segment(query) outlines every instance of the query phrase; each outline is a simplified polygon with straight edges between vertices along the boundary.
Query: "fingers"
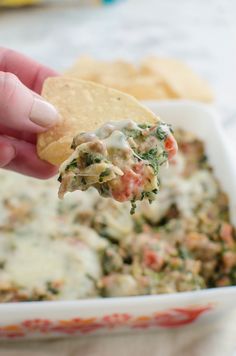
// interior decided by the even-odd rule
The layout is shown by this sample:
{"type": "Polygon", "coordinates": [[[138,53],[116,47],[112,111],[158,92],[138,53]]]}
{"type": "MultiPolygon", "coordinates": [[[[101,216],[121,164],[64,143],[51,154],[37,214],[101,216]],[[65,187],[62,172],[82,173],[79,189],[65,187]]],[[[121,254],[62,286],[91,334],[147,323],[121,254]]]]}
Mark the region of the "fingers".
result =
{"type": "Polygon", "coordinates": [[[58,74],[55,71],[42,65],[27,57],[19,53],[12,50],[0,47],[0,71],[6,72],[10,72],[16,75],[23,84],[32,90],[40,94],[44,80],[48,77],[55,76],[58,74]]]}
{"type": "Polygon", "coordinates": [[[24,131],[19,131],[9,128],[5,127],[5,126],[0,124],[0,136],[7,136],[17,138],[17,139],[26,141],[31,143],[36,144],[37,140],[37,134],[31,133],[24,131]]]}
{"type": "Polygon", "coordinates": [[[59,119],[59,116],[55,108],[49,103],[45,101],[40,97],[33,94],[33,92],[23,85],[15,75],[11,73],[0,72],[0,123],[6,127],[11,129],[37,133],[42,131],[56,124],[59,119]]]}
{"type": "Polygon", "coordinates": [[[12,138],[5,136],[0,136],[0,167],[21,173],[30,176],[42,179],[46,179],[51,177],[57,173],[57,167],[53,166],[46,162],[39,159],[36,153],[36,149],[34,145],[30,143],[12,138]]]}
{"type": "Polygon", "coordinates": [[[0,168],[7,166],[15,157],[15,150],[13,146],[7,142],[0,142],[0,168]]]}
{"type": "Polygon", "coordinates": [[[58,122],[59,116],[55,108],[40,97],[36,93],[40,94],[44,80],[48,77],[58,75],[55,71],[43,66],[29,58],[14,51],[0,47],[0,166],[23,174],[40,178],[48,178],[56,174],[57,168],[39,159],[36,153],[35,141],[37,133],[44,131],[58,122]]]}

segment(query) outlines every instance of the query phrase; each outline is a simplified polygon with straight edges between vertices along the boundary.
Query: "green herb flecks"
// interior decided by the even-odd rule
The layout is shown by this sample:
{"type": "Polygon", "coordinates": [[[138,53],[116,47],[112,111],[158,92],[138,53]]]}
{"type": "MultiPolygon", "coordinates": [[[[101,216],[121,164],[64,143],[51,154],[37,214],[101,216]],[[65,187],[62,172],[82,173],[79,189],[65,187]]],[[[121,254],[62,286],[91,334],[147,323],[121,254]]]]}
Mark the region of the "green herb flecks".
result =
{"type": "Polygon", "coordinates": [[[174,134],[174,129],[173,129],[171,124],[167,124],[168,127],[171,133],[174,134]]]}
{"type": "Polygon", "coordinates": [[[73,159],[67,166],[65,170],[66,172],[70,170],[72,170],[78,166],[77,159],[73,159]]]}
{"type": "Polygon", "coordinates": [[[110,190],[108,185],[109,184],[105,183],[101,185],[100,184],[96,185],[96,187],[101,196],[105,197],[109,197],[111,194],[110,195],[110,190]]]}
{"type": "Polygon", "coordinates": [[[106,168],[103,172],[102,171],[99,177],[99,182],[102,183],[103,182],[103,178],[110,175],[111,171],[110,168],[106,168]]]}
{"type": "Polygon", "coordinates": [[[99,163],[101,162],[103,157],[97,154],[89,153],[91,152],[88,152],[84,153],[84,159],[86,167],[87,167],[93,164],[99,163]]]}
{"type": "Polygon", "coordinates": [[[51,293],[55,295],[59,294],[59,290],[58,288],[54,286],[52,282],[48,281],[46,284],[47,288],[47,290],[51,293]]]}
{"type": "Polygon", "coordinates": [[[187,247],[181,246],[180,245],[178,249],[179,255],[181,258],[181,259],[185,260],[191,258],[189,251],[185,248],[187,247]]]}
{"type": "Polygon", "coordinates": [[[134,199],[132,200],[131,201],[131,207],[130,214],[133,215],[135,213],[137,205],[136,204],[136,200],[134,199]]]}
{"type": "Polygon", "coordinates": [[[134,229],[136,233],[141,233],[143,230],[143,228],[145,221],[144,219],[140,217],[140,219],[134,220],[134,229]]]}
{"type": "Polygon", "coordinates": [[[138,126],[139,128],[144,129],[151,128],[151,125],[145,124],[139,124],[138,126]]]}
{"type": "Polygon", "coordinates": [[[169,124],[168,124],[161,122],[157,128],[155,132],[157,138],[162,141],[166,139],[168,137],[169,133],[169,132],[173,134],[174,132],[171,125],[169,124]]]}
{"type": "MultiPolygon", "coordinates": [[[[149,203],[151,204],[155,198],[155,196],[158,192],[158,189],[154,189],[154,190],[147,192],[149,191],[144,191],[141,193],[141,197],[140,200],[142,201],[144,199],[148,199],[149,203]]],[[[135,212],[137,207],[136,202],[136,198],[133,198],[131,201],[131,208],[130,213],[132,216],[135,212]]]]}
{"type": "Polygon", "coordinates": [[[157,175],[159,171],[158,150],[157,152],[157,149],[151,149],[147,152],[139,154],[141,153],[138,153],[138,154],[141,159],[144,160],[148,161],[150,166],[153,168],[155,174],[157,175]]]}
{"type": "Polygon", "coordinates": [[[165,151],[163,150],[159,155],[157,149],[151,149],[147,152],[143,153],[135,153],[135,156],[142,160],[148,161],[150,166],[153,168],[155,175],[158,175],[159,169],[160,166],[165,163],[168,159],[168,153],[165,151]]]}
{"type": "Polygon", "coordinates": [[[141,130],[137,130],[133,129],[132,130],[126,129],[125,131],[124,129],[124,134],[128,137],[132,137],[133,139],[137,139],[142,135],[142,131],[141,130]]]}
{"type": "Polygon", "coordinates": [[[159,165],[160,166],[164,164],[168,159],[168,153],[166,151],[162,151],[158,156],[157,158],[159,165]]]}
{"type": "Polygon", "coordinates": [[[157,127],[156,131],[156,135],[158,139],[162,141],[166,139],[168,135],[168,132],[164,130],[162,125],[161,125],[157,127]]]}
{"type": "Polygon", "coordinates": [[[141,200],[148,199],[149,203],[151,204],[155,198],[155,196],[158,192],[158,189],[154,189],[154,190],[146,192],[144,192],[146,191],[142,192],[140,201],[141,200]]]}

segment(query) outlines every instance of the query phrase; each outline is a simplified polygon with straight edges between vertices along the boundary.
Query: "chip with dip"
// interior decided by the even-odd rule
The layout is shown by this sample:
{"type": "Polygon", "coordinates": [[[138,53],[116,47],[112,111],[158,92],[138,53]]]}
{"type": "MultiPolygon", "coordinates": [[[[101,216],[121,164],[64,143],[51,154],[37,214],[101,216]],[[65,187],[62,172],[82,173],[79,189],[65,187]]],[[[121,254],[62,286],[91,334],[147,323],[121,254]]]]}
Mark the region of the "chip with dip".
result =
{"type": "Polygon", "coordinates": [[[177,146],[169,125],[164,123],[148,109],[143,106],[133,97],[113,89],[91,82],[63,77],[48,78],[44,85],[42,96],[58,109],[62,119],[56,126],[39,135],[37,145],[38,154],[40,158],[56,165],[60,165],[59,172],[59,180],[61,184],[59,190],[59,197],[62,198],[66,192],[71,192],[79,189],[83,191],[91,187],[95,187],[102,196],[109,197],[121,202],[131,200],[134,212],[135,200],[147,199],[151,202],[159,189],[159,168],[175,155],[177,146]]]}

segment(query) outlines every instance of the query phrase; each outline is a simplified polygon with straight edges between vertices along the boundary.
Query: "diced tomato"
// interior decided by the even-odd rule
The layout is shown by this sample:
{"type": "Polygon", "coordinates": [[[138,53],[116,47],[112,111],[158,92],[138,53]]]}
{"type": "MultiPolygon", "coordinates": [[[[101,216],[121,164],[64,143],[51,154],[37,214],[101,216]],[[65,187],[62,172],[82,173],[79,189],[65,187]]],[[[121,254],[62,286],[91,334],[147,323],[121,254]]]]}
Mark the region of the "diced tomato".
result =
{"type": "Polygon", "coordinates": [[[178,148],[176,141],[173,135],[168,135],[168,137],[166,138],[164,143],[166,151],[167,151],[168,155],[168,159],[170,160],[176,155],[178,148]]]}
{"type": "Polygon", "coordinates": [[[143,162],[140,162],[136,163],[133,167],[134,172],[137,173],[142,173],[144,166],[143,162]]]}
{"type": "Polygon", "coordinates": [[[144,253],[144,264],[148,267],[154,270],[159,271],[163,265],[164,261],[162,257],[158,255],[155,251],[150,250],[146,250],[144,253]]]}
{"type": "Polygon", "coordinates": [[[140,187],[142,186],[143,182],[143,180],[142,175],[136,173],[132,170],[130,169],[126,171],[125,171],[123,176],[120,177],[119,182],[119,186],[116,186],[112,191],[112,196],[118,201],[123,202],[129,200],[131,200],[134,196],[138,195],[140,191],[140,187]]]}
{"type": "Polygon", "coordinates": [[[233,229],[231,225],[227,223],[223,223],[220,230],[220,236],[227,246],[232,247],[234,246],[233,232],[233,229]]]}

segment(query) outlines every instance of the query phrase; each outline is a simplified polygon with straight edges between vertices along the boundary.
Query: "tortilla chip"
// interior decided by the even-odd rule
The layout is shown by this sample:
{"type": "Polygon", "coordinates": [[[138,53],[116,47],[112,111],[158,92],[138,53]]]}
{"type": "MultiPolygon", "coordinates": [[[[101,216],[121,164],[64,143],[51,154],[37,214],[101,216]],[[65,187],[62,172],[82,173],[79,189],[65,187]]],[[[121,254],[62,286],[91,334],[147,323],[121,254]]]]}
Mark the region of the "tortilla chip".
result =
{"type": "Polygon", "coordinates": [[[106,76],[118,79],[121,78],[130,78],[137,75],[138,71],[133,64],[127,62],[122,60],[117,60],[110,62],[106,61],[96,60],[90,57],[86,56],[81,56],[73,66],[63,74],[66,76],[69,76],[75,78],[97,82],[102,84],[102,77],[106,76]]]}
{"type": "Polygon", "coordinates": [[[96,61],[93,59],[87,56],[81,56],[72,67],[71,66],[68,70],[67,69],[63,75],[68,76],[75,78],[79,78],[85,80],[93,80],[94,77],[96,77],[97,73],[96,61]]]}
{"type": "Polygon", "coordinates": [[[166,99],[175,98],[176,96],[163,81],[158,78],[154,76],[146,75],[142,75],[128,80],[122,78],[118,78],[120,79],[108,77],[108,76],[101,78],[102,84],[111,87],[129,94],[133,96],[139,100],[162,100],[166,99]]]}
{"type": "Polygon", "coordinates": [[[92,81],[127,93],[135,97],[139,100],[156,100],[167,99],[177,97],[171,91],[161,78],[156,75],[142,75],[139,69],[130,63],[122,60],[118,60],[111,62],[99,61],[87,56],[81,56],[78,60],[70,69],[65,72],[64,76],[68,76],[74,78],[92,81]]]}
{"type": "Polygon", "coordinates": [[[110,61],[99,61],[86,56],[83,56],[75,63],[73,67],[66,72],[65,76],[93,81],[127,93],[134,96],[139,100],[151,100],[174,99],[178,99],[182,98],[201,101],[212,101],[213,95],[207,83],[196,75],[188,66],[178,60],[154,57],[150,57],[143,61],[140,66],[136,67],[130,63],[122,60],[110,61]]]}
{"type": "Polygon", "coordinates": [[[172,59],[160,58],[154,57],[150,57],[143,61],[141,65],[141,73],[148,75],[157,75],[162,78],[173,94],[174,92],[177,98],[183,98],[193,100],[198,100],[208,102],[213,100],[213,94],[206,81],[202,79],[197,75],[185,64],[180,61],[172,59]]]}
{"type": "Polygon", "coordinates": [[[63,77],[48,78],[45,82],[43,89],[42,96],[57,108],[62,118],[61,122],[46,132],[38,135],[37,149],[39,157],[55,165],[59,165],[68,158],[72,151],[70,147],[74,136],[81,132],[92,131],[109,121],[116,121],[127,119],[131,119],[139,123],[147,123],[154,124],[159,120],[151,111],[144,107],[134,98],[128,95],[118,91],[95,83],[63,77]]]}

